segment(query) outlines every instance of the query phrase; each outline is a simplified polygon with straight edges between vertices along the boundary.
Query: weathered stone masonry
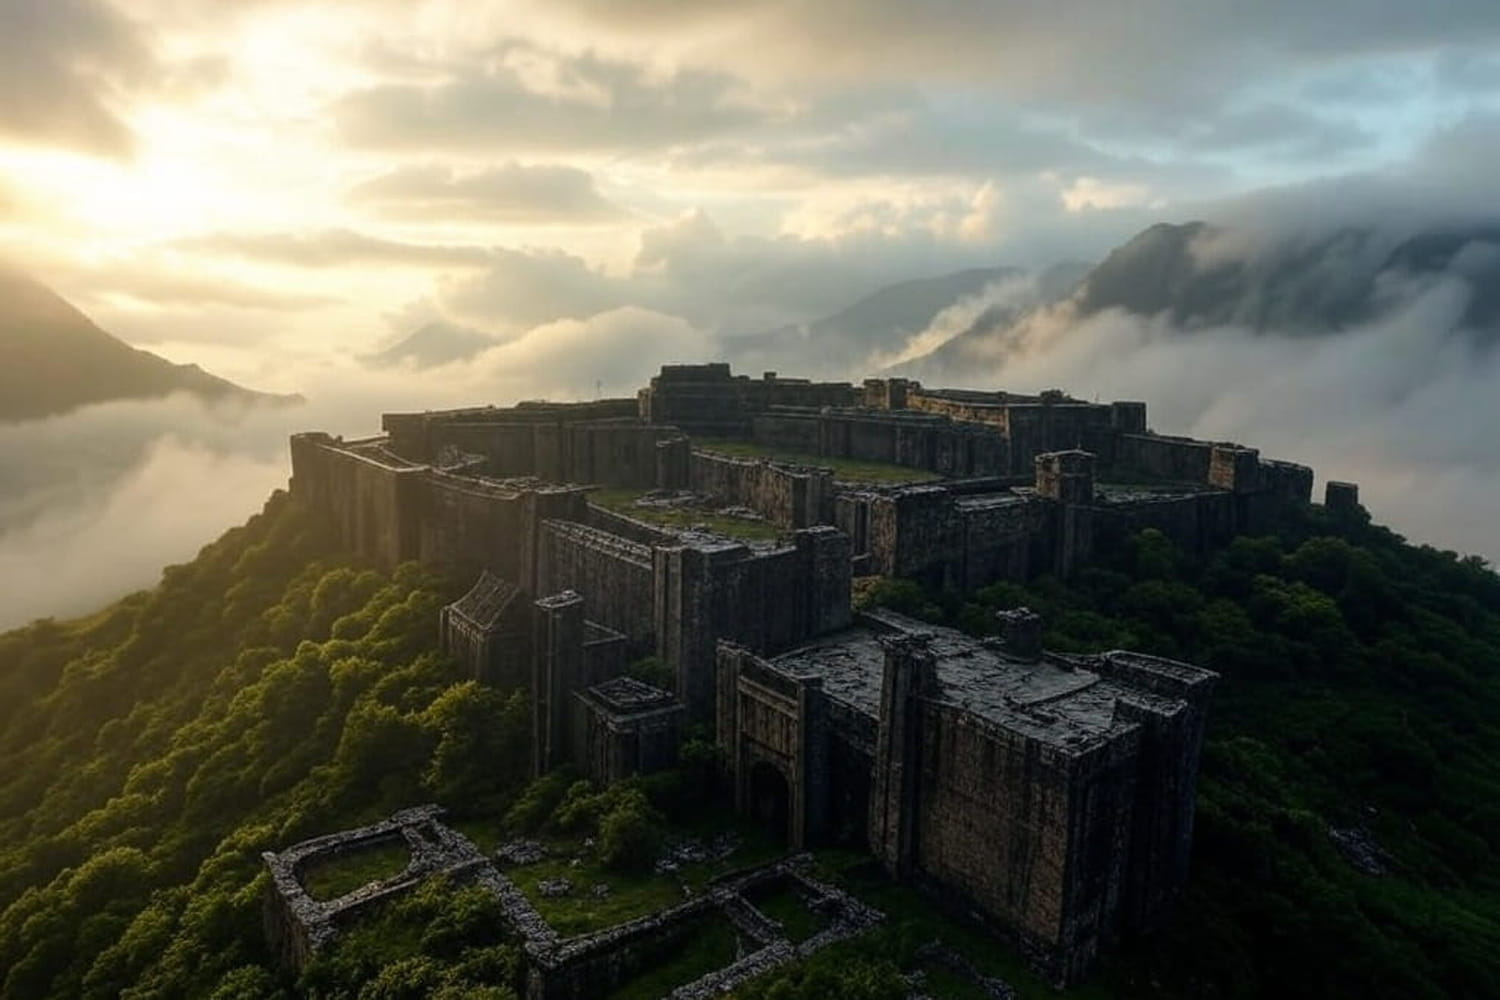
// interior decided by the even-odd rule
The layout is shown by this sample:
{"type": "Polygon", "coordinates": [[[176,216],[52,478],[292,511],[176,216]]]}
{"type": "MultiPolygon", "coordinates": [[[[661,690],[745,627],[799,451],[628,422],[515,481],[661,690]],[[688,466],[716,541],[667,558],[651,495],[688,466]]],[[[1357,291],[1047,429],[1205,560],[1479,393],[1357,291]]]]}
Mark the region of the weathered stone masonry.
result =
{"type": "MultiPolygon", "coordinates": [[[[686,721],[710,723],[731,764],[736,806],[781,830],[792,845],[840,842],[868,846],[895,877],[931,885],[984,915],[1060,983],[1076,978],[1124,928],[1150,927],[1184,883],[1209,671],[1122,652],[1078,658],[1042,653],[1039,623],[1022,613],[1005,619],[1003,641],[982,642],[884,614],[851,618],[854,572],[911,577],[962,590],[1086,566],[1102,533],[1157,528],[1191,551],[1205,552],[1311,498],[1312,470],[1261,458],[1253,448],[1153,434],[1142,402],[1085,403],[1053,390],[1036,396],[930,389],[903,379],[869,379],[862,385],[734,376],[726,365],[667,366],[636,399],[385,415],[386,437],[349,441],[311,433],[292,437],[293,495],[324,513],[344,547],[387,567],[412,558],[478,582],[442,614],[442,645],[483,682],[531,689],[535,771],[572,761],[601,783],[668,765],[686,721]],[[749,543],[695,530],[657,527],[587,501],[595,486],[694,492],[722,506],[746,506],[785,530],[777,541],[749,543]],[[687,435],[744,438],[785,453],[886,462],[944,476],[941,482],[880,486],[840,483],[829,469],[719,455],[687,435]],[[622,678],[626,662],[648,652],[661,657],[676,677],[673,693],[622,678]]],[[[616,980],[624,966],[603,943],[556,952],[536,927],[534,995],[616,980]]],[[[286,877],[268,915],[268,933],[291,958],[304,957],[343,905],[309,907],[286,877]]],[[[626,954],[656,948],[657,931],[633,929],[619,939],[626,954]]],[[[1329,508],[1358,509],[1357,486],[1329,483],[1329,508]]],[[[497,892],[519,894],[496,873],[475,869],[497,892]]],[[[755,952],[761,962],[793,953],[774,944],[755,952]]]]}

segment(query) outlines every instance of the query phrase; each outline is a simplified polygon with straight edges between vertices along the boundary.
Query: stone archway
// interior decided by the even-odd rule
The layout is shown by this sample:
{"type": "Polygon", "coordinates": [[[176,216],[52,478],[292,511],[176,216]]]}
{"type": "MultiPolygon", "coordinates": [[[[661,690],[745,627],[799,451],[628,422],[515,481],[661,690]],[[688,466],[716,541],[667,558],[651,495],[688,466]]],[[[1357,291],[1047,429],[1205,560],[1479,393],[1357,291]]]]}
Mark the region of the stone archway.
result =
{"type": "Polygon", "coordinates": [[[789,843],[793,841],[790,828],[791,816],[791,793],[789,784],[784,774],[771,763],[763,760],[752,765],[749,777],[749,800],[750,812],[756,821],[789,843]]]}

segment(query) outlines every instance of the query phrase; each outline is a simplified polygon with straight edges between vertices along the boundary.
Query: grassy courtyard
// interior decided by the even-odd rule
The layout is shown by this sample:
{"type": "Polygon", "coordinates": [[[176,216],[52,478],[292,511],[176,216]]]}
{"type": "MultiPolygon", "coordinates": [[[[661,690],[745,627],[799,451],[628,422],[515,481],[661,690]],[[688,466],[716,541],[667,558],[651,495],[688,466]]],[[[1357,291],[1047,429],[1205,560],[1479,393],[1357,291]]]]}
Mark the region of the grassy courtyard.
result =
{"type": "Polygon", "coordinates": [[[740,458],[766,458],[789,464],[830,468],[838,480],[852,483],[893,484],[936,481],[942,478],[939,474],[926,470],[882,462],[820,456],[794,452],[748,441],[721,439],[694,439],[694,447],[699,450],[740,458]]]}
{"type": "Polygon", "coordinates": [[[303,877],[303,886],[312,898],[321,901],[331,901],[374,881],[392,878],[401,874],[410,862],[410,851],[404,841],[397,840],[358,850],[329,860],[307,871],[303,877]]]}
{"type": "Polygon", "coordinates": [[[648,491],[627,489],[601,489],[590,493],[590,501],[601,507],[662,528],[683,530],[701,526],[724,536],[744,541],[775,541],[782,533],[782,529],[768,521],[758,518],[740,517],[695,506],[673,506],[639,505],[635,503],[648,491]]]}

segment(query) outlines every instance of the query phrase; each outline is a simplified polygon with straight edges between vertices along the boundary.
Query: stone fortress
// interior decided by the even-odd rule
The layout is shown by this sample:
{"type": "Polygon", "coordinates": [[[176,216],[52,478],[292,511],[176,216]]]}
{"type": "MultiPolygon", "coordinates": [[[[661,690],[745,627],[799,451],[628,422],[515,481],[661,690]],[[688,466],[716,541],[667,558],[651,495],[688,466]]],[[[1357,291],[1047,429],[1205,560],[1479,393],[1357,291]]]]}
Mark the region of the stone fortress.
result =
{"type": "MultiPolygon", "coordinates": [[[[963,590],[1051,573],[1065,578],[1089,562],[1097,537],[1151,527],[1199,553],[1270,524],[1282,509],[1311,502],[1313,471],[1238,446],[1153,433],[1142,402],[1087,403],[1050,390],[1039,395],[930,389],[899,378],[840,383],[732,375],[727,364],[665,366],[635,398],[384,415],[382,436],[349,441],[314,432],[292,437],[292,496],[326,514],[346,549],[388,567],[412,559],[477,582],[441,615],[441,643],[481,682],[530,690],[536,774],[569,762],[600,783],[671,766],[688,725],[710,730],[724,753],[737,809],[774,827],[796,849],[834,842],[866,846],[894,878],[928,886],[980,916],[1059,983],[1075,981],[1119,935],[1154,925],[1186,879],[1200,745],[1214,672],[1126,651],[1079,657],[1042,650],[1040,620],[1023,609],[1002,614],[1000,638],[981,640],[884,611],[855,614],[850,597],[856,576],[899,576],[963,590]],[[696,499],[752,515],[766,530],[751,538],[637,515],[629,505],[595,502],[607,493],[696,499]],[[835,469],[850,461],[911,470],[913,481],[845,482],[835,469]],[[676,680],[668,692],[625,675],[627,663],[655,655],[676,680]],[[811,459],[803,465],[731,455],[722,442],[811,459]]],[[[1353,484],[1328,483],[1329,505],[1357,505],[1353,484]]],[[[304,951],[319,940],[291,916],[292,935],[304,951]]]]}

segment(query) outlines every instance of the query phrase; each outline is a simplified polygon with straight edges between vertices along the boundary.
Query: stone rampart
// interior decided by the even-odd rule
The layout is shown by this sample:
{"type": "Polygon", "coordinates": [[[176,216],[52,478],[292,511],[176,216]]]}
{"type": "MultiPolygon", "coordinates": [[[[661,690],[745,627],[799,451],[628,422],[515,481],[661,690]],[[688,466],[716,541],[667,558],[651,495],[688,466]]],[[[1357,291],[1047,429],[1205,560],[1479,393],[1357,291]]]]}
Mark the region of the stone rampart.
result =
{"type": "Polygon", "coordinates": [[[677,694],[685,700],[692,720],[710,721],[714,710],[714,648],[720,638],[740,643],[758,652],[780,650],[804,639],[844,627],[852,617],[849,601],[851,578],[848,537],[830,526],[797,530],[790,545],[756,549],[721,538],[685,539],[676,546],[655,549],[655,603],[659,654],[677,673],[677,694]]]}
{"type": "Polygon", "coordinates": [[[771,371],[759,379],[732,375],[728,363],[712,363],[701,365],[665,365],[638,394],[639,414],[647,422],[675,426],[690,434],[709,437],[743,437],[749,433],[754,416],[776,406],[823,407],[845,407],[857,404],[863,394],[850,383],[818,383],[803,379],[779,378],[771,371]]]}
{"type": "Polygon", "coordinates": [[[693,451],[691,459],[689,485],[693,492],[711,497],[720,505],[748,507],[780,527],[799,528],[826,523],[831,519],[834,490],[832,470],[775,463],[765,459],[743,459],[702,451],[693,451]]]}
{"type": "Polygon", "coordinates": [[[1005,440],[988,427],[960,422],[939,415],[856,409],[802,409],[774,408],[755,416],[751,422],[751,438],[759,444],[793,453],[894,464],[960,478],[990,476],[1003,473],[1009,461],[1005,440]]]}
{"type": "Polygon", "coordinates": [[[331,521],[344,548],[390,569],[405,560],[417,560],[466,578],[488,569],[534,593],[541,522],[550,518],[586,518],[586,489],[527,480],[496,480],[444,472],[390,455],[385,437],[351,442],[316,433],[292,437],[292,495],[324,513],[331,521]]]}
{"type": "Polygon", "coordinates": [[[626,636],[631,654],[639,655],[656,650],[657,641],[654,607],[654,561],[652,547],[575,521],[549,521],[542,525],[537,593],[550,594],[571,590],[586,596],[591,619],[626,636]]]}

